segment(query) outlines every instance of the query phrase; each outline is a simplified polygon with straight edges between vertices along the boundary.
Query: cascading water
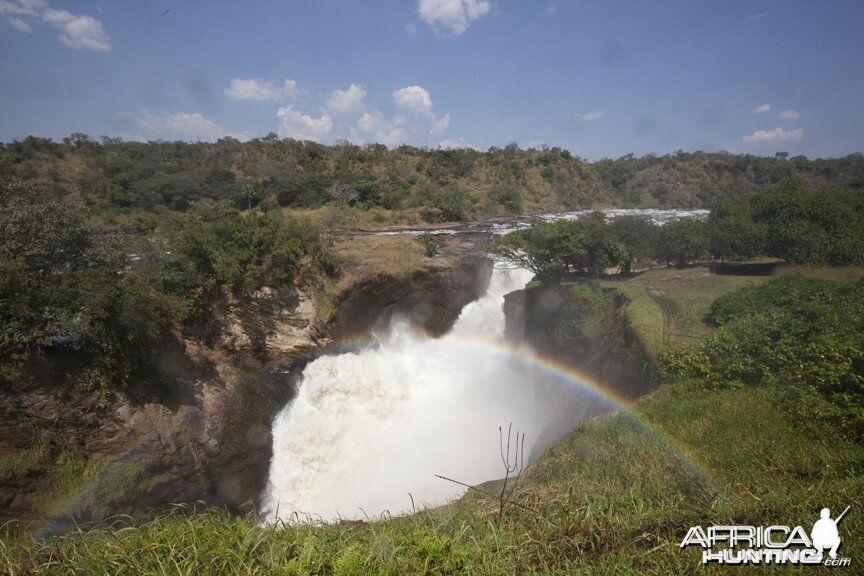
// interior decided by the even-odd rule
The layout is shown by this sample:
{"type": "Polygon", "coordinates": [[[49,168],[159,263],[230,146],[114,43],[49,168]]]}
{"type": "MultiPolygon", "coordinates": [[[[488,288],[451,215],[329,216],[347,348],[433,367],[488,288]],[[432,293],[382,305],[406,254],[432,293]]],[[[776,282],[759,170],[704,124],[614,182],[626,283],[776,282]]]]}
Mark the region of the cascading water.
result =
{"type": "Polygon", "coordinates": [[[532,275],[524,270],[495,269],[486,295],[465,307],[451,332],[438,339],[419,338],[406,323],[393,325],[390,336],[376,346],[356,352],[318,358],[306,367],[297,397],[278,414],[273,425],[273,457],[262,511],[268,519],[310,515],[328,520],[362,515],[377,517],[383,512],[400,513],[411,509],[410,492],[417,504],[436,504],[460,494],[464,489],[435,477],[437,473],[472,485],[503,476],[498,427],[511,424],[527,435],[526,454],[540,442],[549,443],[592,410],[593,399],[563,381],[551,379],[535,369],[529,353],[509,355],[504,347],[503,295],[526,285],[532,275]]]}

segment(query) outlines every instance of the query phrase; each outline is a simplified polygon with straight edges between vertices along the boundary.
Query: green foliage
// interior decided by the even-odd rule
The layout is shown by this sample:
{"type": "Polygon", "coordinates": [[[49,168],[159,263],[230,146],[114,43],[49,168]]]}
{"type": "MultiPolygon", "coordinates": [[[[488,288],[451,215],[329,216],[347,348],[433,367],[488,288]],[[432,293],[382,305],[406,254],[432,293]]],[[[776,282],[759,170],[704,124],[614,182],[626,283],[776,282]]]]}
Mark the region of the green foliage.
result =
{"type": "Polygon", "coordinates": [[[82,208],[49,201],[38,187],[4,184],[0,188],[0,277],[0,355],[2,370],[0,377],[15,378],[32,362],[58,360],[50,352],[65,351],[62,361],[66,372],[76,375],[78,382],[92,388],[105,389],[112,382],[122,383],[155,352],[178,313],[178,304],[171,296],[155,293],[135,278],[119,274],[124,262],[123,248],[111,238],[98,236],[88,225],[82,208]]]}
{"type": "Polygon", "coordinates": [[[192,266],[192,270],[197,276],[198,288],[205,290],[210,286],[223,284],[229,286],[237,293],[249,292],[263,285],[278,285],[299,281],[304,268],[323,269],[329,266],[329,256],[322,244],[317,230],[304,221],[290,219],[282,222],[274,216],[257,213],[252,213],[218,220],[208,224],[191,217],[185,224],[176,241],[178,251],[192,266]]]}
{"type": "Polygon", "coordinates": [[[752,201],[753,220],[764,226],[765,254],[796,263],[809,263],[827,265],[836,265],[864,262],[864,197],[860,192],[846,191],[813,190],[806,187],[798,180],[786,180],[778,186],[754,197],[752,201]]]}
{"type": "Polygon", "coordinates": [[[508,212],[512,214],[520,214],[523,210],[523,200],[522,193],[518,185],[512,181],[506,181],[493,188],[490,194],[490,200],[496,204],[501,206],[508,212]]]}
{"type": "Polygon", "coordinates": [[[583,261],[586,257],[586,249],[580,245],[577,238],[572,232],[570,223],[564,220],[554,221],[534,220],[530,227],[511,232],[495,239],[490,244],[488,250],[493,257],[512,263],[535,273],[540,280],[554,282],[566,275],[572,262],[583,261]]]}
{"type": "Polygon", "coordinates": [[[425,232],[417,236],[417,239],[424,248],[425,255],[428,257],[433,257],[437,254],[438,250],[438,245],[436,237],[432,233],[425,233],[425,232]]]}
{"type": "Polygon", "coordinates": [[[99,233],[88,224],[85,209],[50,199],[38,187],[0,182],[0,379],[20,379],[38,363],[48,370],[68,376],[74,384],[108,393],[113,386],[123,386],[135,374],[146,370],[163,346],[170,331],[181,327],[184,320],[202,314],[220,285],[230,286],[238,295],[266,284],[307,283],[331,269],[330,256],[322,245],[318,231],[303,221],[284,221],[258,213],[238,216],[235,211],[206,210],[187,214],[176,223],[176,231],[159,238],[128,238],[123,242],[116,236],[99,233]],[[136,243],[143,251],[132,260],[129,255],[136,243]]]}
{"type": "Polygon", "coordinates": [[[660,227],[648,218],[636,216],[624,215],[610,220],[608,228],[610,233],[624,248],[626,255],[622,264],[622,271],[626,274],[631,272],[635,266],[646,263],[653,258],[659,241],[660,227]]]}
{"type": "Polygon", "coordinates": [[[712,209],[708,217],[706,228],[706,233],[708,237],[708,251],[714,259],[746,259],[754,257],[760,253],[762,241],[762,231],[760,226],[753,220],[750,206],[747,202],[740,199],[720,200],[712,209]]]}
{"type": "Polygon", "coordinates": [[[799,389],[817,390],[828,403],[821,416],[839,419],[845,432],[860,438],[864,437],[864,282],[841,284],[792,276],[775,280],[722,297],[712,307],[710,319],[722,326],[701,345],[674,352],[667,352],[661,358],[660,368],[665,377],[672,379],[696,379],[714,387],[751,386],[768,383],[799,389]]]}
{"type": "Polygon", "coordinates": [[[421,211],[421,217],[428,222],[455,222],[469,220],[474,214],[477,199],[467,191],[455,185],[448,185],[444,186],[429,186],[424,193],[424,202],[428,208],[421,211]]]}
{"type": "Polygon", "coordinates": [[[629,257],[626,246],[612,235],[604,215],[600,212],[594,212],[579,220],[559,220],[555,221],[535,220],[530,227],[514,231],[492,241],[488,249],[489,253],[496,258],[515,264],[533,272],[543,281],[556,282],[571,271],[597,277],[607,268],[625,265],[629,257]]]}
{"type": "Polygon", "coordinates": [[[607,268],[623,266],[630,259],[626,246],[617,239],[611,232],[603,212],[595,211],[582,218],[568,223],[571,231],[579,245],[584,248],[584,259],[572,260],[571,265],[578,271],[582,271],[596,278],[607,268]]]}
{"type": "Polygon", "coordinates": [[[704,222],[695,219],[682,218],[669,221],[661,228],[657,256],[658,260],[681,265],[701,260],[707,253],[708,241],[704,222]]]}
{"type": "Polygon", "coordinates": [[[108,222],[115,216],[138,212],[186,211],[199,200],[228,201],[239,209],[276,205],[311,209],[332,201],[325,190],[335,183],[350,185],[357,191],[357,202],[362,208],[381,206],[392,210],[426,206],[428,218],[441,218],[437,208],[426,200],[429,187],[455,187],[471,191],[478,199],[472,209],[489,216],[502,213],[545,212],[605,206],[642,207],[709,207],[726,197],[746,198],[791,176],[800,179],[807,187],[858,190],[864,188],[864,155],[854,154],[841,158],[809,160],[800,156],[790,159],[699,152],[606,159],[590,164],[560,148],[520,149],[515,143],[483,152],[470,149],[433,150],[403,146],[390,150],[378,144],[359,146],[343,143],[332,146],[267,136],[242,143],[230,137],[214,143],[157,142],[129,142],[106,137],[97,142],[83,134],[72,134],[60,144],[44,138],[30,137],[0,146],[0,170],[14,181],[38,180],[54,198],[71,197],[92,206],[94,215],[108,222]]]}

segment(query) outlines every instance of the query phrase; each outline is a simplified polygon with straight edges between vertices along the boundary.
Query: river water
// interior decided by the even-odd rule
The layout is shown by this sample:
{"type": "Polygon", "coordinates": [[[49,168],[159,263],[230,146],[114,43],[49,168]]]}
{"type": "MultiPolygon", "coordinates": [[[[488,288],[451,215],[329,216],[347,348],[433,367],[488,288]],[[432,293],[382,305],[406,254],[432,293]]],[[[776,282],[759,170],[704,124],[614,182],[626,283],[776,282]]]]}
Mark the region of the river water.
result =
{"type": "MultiPolygon", "coordinates": [[[[306,366],[297,395],[277,416],[273,425],[273,455],[261,510],[267,519],[298,517],[302,519],[375,518],[384,513],[398,514],[418,505],[436,505],[460,495],[465,489],[435,477],[441,475],[473,485],[505,475],[499,449],[499,425],[506,431],[509,424],[526,434],[526,455],[535,455],[587,416],[610,407],[568,379],[554,378],[540,368],[532,351],[526,347],[515,350],[507,346],[504,337],[503,295],[523,287],[531,278],[530,272],[496,267],[486,295],[465,307],[450,333],[438,339],[421,338],[408,323],[396,321],[386,336],[356,352],[321,357],[306,366]]],[[[705,218],[708,210],[605,209],[608,218],[639,214],[661,225],[675,218],[705,218]]],[[[482,221],[459,228],[434,230],[436,234],[489,232],[499,234],[529,225],[530,218],[482,221]]],[[[539,216],[544,219],[575,219],[588,214],[588,210],[539,216]]],[[[423,230],[399,230],[380,234],[419,234],[423,230]]]]}
{"type": "Polygon", "coordinates": [[[263,507],[264,517],[288,519],[298,512],[300,519],[374,518],[386,512],[394,514],[412,510],[411,496],[417,506],[438,504],[461,494],[465,488],[435,477],[437,473],[472,485],[504,476],[499,447],[499,426],[524,432],[526,458],[557,439],[590,411],[597,412],[599,400],[537,368],[530,349],[510,350],[504,344],[503,295],[523,287],[531,278],[530,272],[495,267],[486,295],[465,307],[450,333],[434,340],[418,336],[408,324],[397,321],[386,338],[360,351],[318,358],[307,366],[296,398],[277,415],[273,428],[273,455],[263,507]]]}

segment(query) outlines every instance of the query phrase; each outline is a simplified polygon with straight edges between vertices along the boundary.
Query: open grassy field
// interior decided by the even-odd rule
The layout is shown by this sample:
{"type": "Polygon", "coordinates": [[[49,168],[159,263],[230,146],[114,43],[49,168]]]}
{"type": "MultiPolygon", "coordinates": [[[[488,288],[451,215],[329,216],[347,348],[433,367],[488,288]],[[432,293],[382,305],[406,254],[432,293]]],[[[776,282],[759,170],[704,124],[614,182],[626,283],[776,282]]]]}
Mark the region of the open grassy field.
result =
{"type": "Polygon", "coordinates": [[[695,341],[708,335],[712,328],[703,321],[712,302],[721,295],[749,286],[761,284],[776,276],[793,273],[812,278],[846,281],[856,280],[864,276],[864,267],[857,266],[839,267],[823,267],[796,265],[781,265],[775,262],[754,262],[710,268],[703,266],[681,268],[669,267],[649,269],[624,279],[612,279],[600,281],[602,285],[618,289],[631,300],[625,308],[632,325],[652,353],[656,354],[663,345],[663,309],[669,313],[668,344],[677,345],[695,341]]]}

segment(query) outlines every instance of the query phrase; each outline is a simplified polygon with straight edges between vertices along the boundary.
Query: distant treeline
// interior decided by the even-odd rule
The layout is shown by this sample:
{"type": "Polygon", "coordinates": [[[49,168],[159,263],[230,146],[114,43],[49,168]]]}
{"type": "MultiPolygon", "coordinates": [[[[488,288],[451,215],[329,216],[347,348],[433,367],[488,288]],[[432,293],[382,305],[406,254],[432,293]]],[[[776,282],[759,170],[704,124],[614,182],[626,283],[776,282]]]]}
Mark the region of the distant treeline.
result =
{"type": "Polygon", "coordinates": [[[82,200],[108,221],[117,216],[167,210],[185,212],[197,201],[233,203],[237,209],[286,207],[313,208],[327,203],[346,202],[360,209],[414,210],[428,221],[459,220],[482,216],[607,207],[712,207],[723,198],[751,195],[793,176],[809,187],[864,190],[864,155],[857,153],[842,158],[810,160],[781,152],[772,157],[695,152],[666,155],[626,156],[589,163],[560,148],[521,149],[515,144],[482,152],[471,149],[434,150],[404,146],[392,149],[376,144],[361,146],[345,143],[330,146],[279,138],[274,134],[242,143],[227,137],[215,143],[155,142],[127,142],[103,136],[99,142],[83,134],[74,134],[59,143],[34,136],[0,145],[0,175],[9,180],[38,182],[52,197],[82,200]]]}
{"type": "Polygon", "coordinates": [[[750,196],[723,199],[717,202],[705,221],[685,217],[659,226],[646,217],[628,216],[607,219],[602,212],[593,212],[580,220],[536,221],[531,227],[506,234],[491,244],[491,253],[535,272],[541,280],[556,281],[572,272],[596,277],[613,267],[627,274],[637,266],[655,262],[680,265],[706,260],[743,260],[761,256],[777,258],[793,263],[824,265],[861,264],[864,260],[864,194],[857,190],[828,191],[809,188],[796,179],[786,179],[776,186],[750,196]]]}

